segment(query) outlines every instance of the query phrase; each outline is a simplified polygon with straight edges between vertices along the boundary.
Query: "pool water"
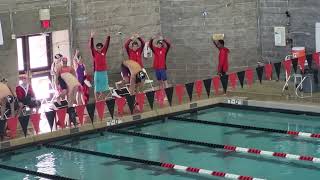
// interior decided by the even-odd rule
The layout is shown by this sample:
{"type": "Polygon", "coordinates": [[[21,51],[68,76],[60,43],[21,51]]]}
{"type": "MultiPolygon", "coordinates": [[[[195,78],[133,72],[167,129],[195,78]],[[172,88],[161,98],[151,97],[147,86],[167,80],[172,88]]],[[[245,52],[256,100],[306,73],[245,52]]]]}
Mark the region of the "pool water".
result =
{"type": "MultiPolygon", "coordinates": [[[[167,162],[175,164],[231,173],[269,179],[289,179],[293,180],[304,179],[320,179],[320,165],[306,162],[243,154],[205,147],[132,136],[105,132],[104,135],[96,134],[84,136],[77,139],[61,141],[56,144],[95,151],[156,161],[167,162]]],[[[168,170],[160,167],[149,166],[137,163],[121,161],[113,159],[43,147],[41,148],[32,147],[18,150],[13,155],[2,154],[0,163],[3,164],[35,171],[77,179],[148,180],[161,180],[220,179],[214,177],[168,170]]],[[[256,148],[269,151],[285,152],[293,154],[320,157],[320,141],[313,139],[299,139],[279,134],[257,131],[184,122],[169,119],[164,122],[160,121],[129,127],[124,130],[163,136],[219,144],[232,145],[249,148],[256,148]]],[[[294,130],[310,132],[320,132],[320,117],[253,111],[218,107],[202,111],[197,114],[185,114],[185,118],[190,118],[211,121],[287,130],[294,130]]],[[[0,169],[0,179],[22,179],[26,180],[39,178],[32,176],[0,169]]]]}

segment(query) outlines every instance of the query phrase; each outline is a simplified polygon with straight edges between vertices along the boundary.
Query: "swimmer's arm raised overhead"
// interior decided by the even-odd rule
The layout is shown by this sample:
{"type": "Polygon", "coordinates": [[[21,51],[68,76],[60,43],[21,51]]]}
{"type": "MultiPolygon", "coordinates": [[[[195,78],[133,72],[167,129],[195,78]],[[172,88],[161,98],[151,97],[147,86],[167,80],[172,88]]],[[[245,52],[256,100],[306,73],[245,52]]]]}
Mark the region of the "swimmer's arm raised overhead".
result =
{"type": "Polygon", "coordinates": [[[103,47],[102,52],[103,53],[105,54],[107,51],[109,47],[111,37],[109,36],[108,35],[105,41],[105,43],[103,47]]]}
{"type": "Polygon", "coordinates": [[[132,40],[132,36],[131,38],[129,38],[126,42],[124,46],[126,50],[128,55],[129,55],[129,45],[132,40]]]}
{"type": "Polygon", "coordinates": [[[141,52],[143,50],[145,45],[145,41],[139,36],[137,38],[141,43],[141,48],[140,46],[141,52]]]}
{"type": "Polygon", "coordinates": [[[95,50],[96,52],[94,45],[94,38],[95,32],[91,31],[89,45],[91,52],[92,57],[96,56],[95,55],[95,50]]]}

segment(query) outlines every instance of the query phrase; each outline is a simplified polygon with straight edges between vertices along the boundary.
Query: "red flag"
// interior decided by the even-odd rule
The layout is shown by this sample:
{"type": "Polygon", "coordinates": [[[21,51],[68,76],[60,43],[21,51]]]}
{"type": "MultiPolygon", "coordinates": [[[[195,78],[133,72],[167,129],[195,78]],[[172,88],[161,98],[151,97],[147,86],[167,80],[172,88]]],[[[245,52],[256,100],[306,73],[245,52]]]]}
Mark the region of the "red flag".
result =
{"type": "Polygon", "coordinates": [[[185,86],[181,84],[177,84],[175,88],[177,97],[178,97],[178,103],[181,104],[182,104],[184,93],[185,92],[184,89],[185,86]]]}
{"type": "Polygon", "coordinates": [[[124,107],[126,103],[126,99],[123,97],[119,98],[116,98],[116,104],[118,108],[118,115],[122,116],[123,115],[124,107]]]}
{"type": "Polygon", "coordinates": [[[100,121],[102,121],[104,117],[105,105],[105,101],[100,101],[96,102],[96,108],[98,115],[100,119],[100,121]]]}
{"type": "Polygon", "coordinates": [[[77,115],[79,119],[80,124],[83,125],[84,121],[84,111],[86,106],[84,105],[78,105],[80,106],[76,106],[75,108],[77,115]]]}
{"type": "Polygon", "coordinates": [[[219,94],[220,82],[220,77],[219,76],[215,76],[214,78],[213,76],[213,84],[216,96],[217,95],[219,94]]]}
{"type": "Polygon", "coordinates": [[[157,101],[161,108],[162,106],[163,108],[164,103],[165,93],[164,89],[159,89],[161,90],[157,90],[155,93],[155,96],[157,101]]]}
{"type": "Polygon", "coordinates": [[[229,73],[229,78],[230,84],[233,90],[235,90],[237,85],[237,74],[235,73],[231,73],[230,75],[229,73]]]}
{"type": "Polygon", "coordinates": [[[304,67],[306,58],[304,55],[303,57],[299,57],[298,59],[298,63],[300,67],[302,72],[304,73],[304,67]]]}
{"type": "Polygon", "coordinates": [[[18,118],[16,117],[13,117],[9,118],[7,122],[8,128],[10,131],[9,130],[9,135],[11,138],[15,138],[16,137],[16,133],[18,121],[18,118]]]}
{"type": "Polygon", "coordinates": [[[319,52],[315,52],[317,53],[313,53],[313,59],[318,67],[320,68],[320,61],[319,52]]]}
{"type": "Polygon", "coordinates": [[[140,113],[141,112],[143,112],[144,105],[145,99],[145,94],[143,93],[138,93],[138,95],[137,93],[135,97],[136,99],[137,104],[138,103],[140,113]]]}
{"type": "Polygon", "coordinates": [[[253,83],[253,78],[254,74],[253,70],[249,68],[250,69],[247,69],[245,73],[246,77],[247,84],[250,88],[253,83]]]}
{"type": "Polygon", "coordinates": [[[292,61],[290,60],[284,60],[283,63],[286,73],[287,78],[286,76],[287,79],[291,74],[291,67],[292,61]]]}
{"type": "Polygon", "coordinates": [[[271,80],[272,78],[272,64],[266,64],[265,67],[265,76],[266,80],[271,80]]]}
{"type": "Polygon", "coordinates": [[[58,119],[57,124],[58,125],[63,129],[65,128],[65,119],[67,111],[67,108],[64,108],[56,110],[57,115],[58,119]]]}
{"type": "Polygon", "coordinates": [[[33,127],[36,133],[37,134],[38,134],[40,130],[39,127],[39,123],[41,118],[41,114],[31,114],[30,117],[33,127]]]}
{"type": "Polygon", "coordinates": [[[203,84],[202,80],[196,80],[195,83],[196,91],[198,98],[200,98],[202,94],[203,85],[202,82],[203,84]]]}

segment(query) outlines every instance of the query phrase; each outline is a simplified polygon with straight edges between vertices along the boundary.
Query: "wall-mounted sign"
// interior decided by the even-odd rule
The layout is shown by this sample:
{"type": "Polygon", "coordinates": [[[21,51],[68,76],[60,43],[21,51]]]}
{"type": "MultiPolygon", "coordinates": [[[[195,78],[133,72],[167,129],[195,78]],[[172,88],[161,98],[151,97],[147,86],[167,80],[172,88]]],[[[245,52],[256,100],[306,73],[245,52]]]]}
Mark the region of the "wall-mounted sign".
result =
{"type": "Polygon", "coordinates": [[[286,46],[286,28],[284,27],[274,27],[274,32],[275,46],[286,46]]]}

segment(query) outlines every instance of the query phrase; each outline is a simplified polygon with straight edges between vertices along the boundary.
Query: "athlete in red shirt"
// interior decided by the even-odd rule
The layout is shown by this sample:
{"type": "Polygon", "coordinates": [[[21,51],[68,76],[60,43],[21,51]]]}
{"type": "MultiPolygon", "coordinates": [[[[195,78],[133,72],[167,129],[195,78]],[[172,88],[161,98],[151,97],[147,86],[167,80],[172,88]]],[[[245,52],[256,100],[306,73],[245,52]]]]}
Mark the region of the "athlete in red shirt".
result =
{"type": "Polygon", "coordinates": [[[97,101],[100,99],[105,99],[105,94],[104,94],[108,89],[108,76],[107,72],[108,68],[106,56],[110,41],[110,36],[107,36],[104,46],[102,43],[97,43],[95,49],[94,44],[94,32],[91,32],[90,45],[90,47],[93,59],[94,73],[94,79],[95,97],[97,101]]]}
{"type": "Polygon", "coordinates": [[[24,105],[28,106],[29,108],[37,110],[36,111],[37,114],[42,103],[38,100],[36,100],[34,92],[31,85],[28,81],[28,77],[26,76],[21,76],[19,79],[23,82],[18,86],[16,88],[16,92],[17,98],[19,102],[19,113],[20,113],[24,105]]]}
{"type": "Polygon", "coordinates": [[[142,54],[145,44],[144,40],[137,34],[134,34],[131,38],[127,40],[125,44],[125,48],[127,52],[129,59],[135,61],[142,67],[143,67],[142,56],[142,54]]]}
{"type": "Polygon", "coordinates": [[[169,40],[164,39],[161,37],[158,38],[160,39],[156,41],[158,42],[154,42],[154,38],[151,39],[149,43],[149,45],[154,55],[153,67],[155,71],[157,79],[159,82],[160,88],[165,88],[168,86],[167,83],[167,77],[166,68],[167,70],[166,62],[166,58],[171,45],[170,44],[168,41],[169,40]]]}
{"type": "Polygon", "coordinates": [[[219,50],[219,58],[218,67],[217,72],[218,70],[218,75],[222,76],[226,74],[228,70],[229,65],[228,58],[229,52],[230,52],[228,48],[224,47],[224,40],[219,40],[217,41],[213,41],[215,45],[219,50]]]}

